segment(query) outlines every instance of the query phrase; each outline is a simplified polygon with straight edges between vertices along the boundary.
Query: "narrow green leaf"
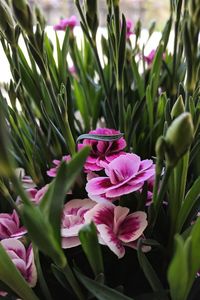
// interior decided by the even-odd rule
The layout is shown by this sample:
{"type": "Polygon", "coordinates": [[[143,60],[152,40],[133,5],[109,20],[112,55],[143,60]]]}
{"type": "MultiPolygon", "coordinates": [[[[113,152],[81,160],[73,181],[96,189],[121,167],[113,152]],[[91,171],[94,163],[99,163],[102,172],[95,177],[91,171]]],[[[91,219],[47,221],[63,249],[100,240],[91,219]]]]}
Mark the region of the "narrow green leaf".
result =
{"type": "Polygon", "coordinates": [[[137,252],[138,256],[138,259],[141,267],[147,279],[153,290],[154,291],[159,291],[163,290],[163,286],[154,270],[146,256],[142,251],[142,240],[140,240],[139,243],[137,252]]]}
{"type": "Polygon", "coordinates": [[[178,217],[178,221],[177,229],[178,233],[182,228],[193,207],[194,207],[196,203],[199,199],[200,195],[200,177],[196,179],[191,188],[186,195],[180,211],[178,217]]]}
{"type": "Polygon", "coordinates": [[[85,139],[95,140],[104,141],[115,141],[119,139],[125,135],[122,133],[119,134],[111,135],[90,134],[83,134],[78,137],[76,141],[76,143],[77,143],[82,140],[85,139]]]}
{"type": "Polygon", "coordinates": [[[82,169],[85,161],[89,153],[90,149],[89,147],[84,147],[81,151],[75,154],[75,155],[69,163],[63,162],[59,168],[58,173],[56,177],[50,186],[47,194],[42,200],[40,204],[40,208],[45,214],[45,215],[52,227],[55,235],[58,242],[61,243],[60,231],[61,215],[65,197],[78,175],[82,169]]]}
{"type": "Polygon", "coordinates": [[[99,300],[135,300],[132,298],[130,298],[126,296],[107,286],[97,282],[91,279],[76,271],[75,272],[75,273],[77,277],[84,286],[99,300]]]}
{"type": "Polygon", "coordinates": [[[170,287],[170,291],[172,298],[172,300],[185,300],[186,298],[186,292],[188,284],[188,255],[183,240],[178,234],[175,239],[175,252],[168,269],[168,280],[170,287]],[[181,276],[177,276],[177,274],[181,274],[181,276]]]}
{"type": "Polygon", "coordinates": [[[80,230],[79,234],[79,238],[81,242],[82,247],[86,255],[92,269],[96,277],[97,276],[104,272],[103,261],[100,246],[98,240],[96,228],[93,222],[92,224],[86,225],[80,230]]]}

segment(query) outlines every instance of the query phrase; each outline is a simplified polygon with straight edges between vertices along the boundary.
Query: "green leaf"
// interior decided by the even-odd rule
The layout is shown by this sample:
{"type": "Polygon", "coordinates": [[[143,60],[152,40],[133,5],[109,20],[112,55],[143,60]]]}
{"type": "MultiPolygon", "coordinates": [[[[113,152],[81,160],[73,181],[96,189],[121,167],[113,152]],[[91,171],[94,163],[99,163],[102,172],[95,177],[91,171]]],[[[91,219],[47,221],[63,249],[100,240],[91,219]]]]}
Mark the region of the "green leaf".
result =
{"type": "Polygon", "coordinates": [[[196,179],[191,188],[186,195],[183,203],[178,216],[177,229],[178,233],[182,228],[187,218],[195,205],[198,200],[199,202],[200,192],[200,177],[196,179]]]}
{"type": "Polygon", "coordinates": [[[95,227],[94,223],[90,223],[92,224],[85,225],[79,232],[79,238],[81,242],[82,247],[86,255],[92,269],[96,277],[97,276],[104,272],[103,261],[100,246],[98,240],[96,227],[95,227]]]}
{"type": "Polygon", "coordinates": [[[61,215],[62,210],[65,198],[67,193],[78,176],[82,169],[86,159],[89,153],[90,149],[89,147],[84,147],[80,152],[76,153],[72,159],[68,164],[65,162],[62,163],[59,169],[56,177],[50,186],[47,194],[42,200],[40,204],[41,210],[45,213],[45,217],[47,218],[53,229],[55,235],[58,242],[61,243],[60,231],[61,215]]]}
{"type": "Polygon", "coordinates": [[[170,291],[172,298],[172,300],[185,300],[187,296],[187,289],[189,276],[188,271],[188,257],[187,248],[184,244],[184,242],[181,236],[177,235],[175,239],[175,252],[168,269],[168,280],[170,287],[170,291]],[[181,276],[177,276],[177,274],[181,274],[181,276]]]}
{"type": "Polygon", "coordinates": [[[138,87],[138,91],[140,98],[140,100],[142,100],[144,96],[144,81],[139,72],[139,68],[135,60],[135,57],[132,58],[132,62],[131,64],[132,70],[134,77],[134,79],[136,83],[137,89],[138,87]]]}
{"type": "Polygon", "coordinates": [[[80,281],[86,288],[88,290],[99,300],[135,300],[132,298],[130,298],[120,293],[115,290],[93,280],[76,271],[75,272],[75,273],[77,277],[80,281]]]}
{"type": "Polygon", "coordinates": [[[163,288],[162,284],[154,270],[149,261],[145,255],[142,251],[142,240],[140,240],[138,246],[137,255],[138,253],[138,259],[141,267],[147,279],[153,290],[154,291],[159,291],[163,290],[163,288]]]}
{"type": "Polygon", "coordinates": [[[25,300],[38,300],[38,298],[29,286],[21,274],[13,263],[8,255],[0,243],[0,280],[2,281],[14,291],[21,298],[25,300]]]}
{"type": "Polygon", "coordinates": [[[101,141],[109,141],[107,142],[119,140],[120,138],[124,136],[124,134],[122,133],[113,135],[108,135],[92,134],[83,134],[81,135],[77,138],[76,143],[77,143],[82,140],[87,139],[101,141]]]}
{"type": "Polygon", "coordinates": [[[74,82],[74,91],[75,99],[77,107],[80,112],[84,122],[85,129],[87,132],[90,128],[90,125],[89,110],[87,101],[85,93],[83,88],[80,83],[78,83],[75,79],[74,82]]]}

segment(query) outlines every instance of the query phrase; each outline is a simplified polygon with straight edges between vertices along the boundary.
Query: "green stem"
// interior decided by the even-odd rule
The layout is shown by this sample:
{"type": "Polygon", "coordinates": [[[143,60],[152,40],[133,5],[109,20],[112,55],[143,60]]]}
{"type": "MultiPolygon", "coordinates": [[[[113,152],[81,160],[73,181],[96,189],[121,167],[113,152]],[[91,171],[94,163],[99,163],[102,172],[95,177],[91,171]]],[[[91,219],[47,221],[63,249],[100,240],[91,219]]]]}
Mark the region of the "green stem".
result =
{"type": "Polygon", "coordinates": [[[151,226],[151,232],[152,232],[157,220],[160,208],[161,208],[162,202],[164,198],[167,188],[167,184],[172,171],[172,167],[168,166],[167,165],[161,184],[159,191],[158,193],[159,183],[160,174],[158,174],[156,175],[156,179],[153,196],[153,203],[154,211],[153,220],[151,226]]]}
{"type": "Polygon", "coordinates": [[[71,269],[67,263],[64,268],[62,268],[63,273],[65,276],[67,280],[70,284],[79,300],[84,300],[85,298],[77,281],[71,269]]]}
{"type": "Polygon", "coordinates": [[[33,245],[35,261],[37,268],[39,282],[41,289],[43,292],[44,296],[46,299],[47,300],[52,300],[51,294],[50,293],[46,282],[44,278],[43,272],[41,267],[39,255],[39,251],[37,247],[34,245],[33,245]]]}

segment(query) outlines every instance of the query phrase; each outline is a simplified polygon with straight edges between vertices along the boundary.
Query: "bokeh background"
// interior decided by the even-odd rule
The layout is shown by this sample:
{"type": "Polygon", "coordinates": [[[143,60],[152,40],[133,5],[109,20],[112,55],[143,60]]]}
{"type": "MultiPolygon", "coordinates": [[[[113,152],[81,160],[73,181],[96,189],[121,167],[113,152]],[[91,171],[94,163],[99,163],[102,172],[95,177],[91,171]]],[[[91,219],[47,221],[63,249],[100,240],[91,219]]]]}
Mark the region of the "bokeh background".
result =
{"type": "MultiPolygon", "coordinates": [[[[167,19],[169,15],[169,0],[121,0],[120,3],[121,11],[125,14],[126,18],[130,19],[134,22],[137,22],[138,19],[141,19],[143,27],[148,27],[152,20],[156,20],[157,24],[157,30],[161,30],[167,19]]],[[[49,25],[57,23],[60,17],[68,17],[72,15],[79,16],[77,11],[73,0],[29,0],[31,4],[36,3],[42,8],[44,12],[49,25]]],[[[100,24],[104,27],[106,20],[106,0],[98,0],[99,5],[100,19],[100,24]]]]}

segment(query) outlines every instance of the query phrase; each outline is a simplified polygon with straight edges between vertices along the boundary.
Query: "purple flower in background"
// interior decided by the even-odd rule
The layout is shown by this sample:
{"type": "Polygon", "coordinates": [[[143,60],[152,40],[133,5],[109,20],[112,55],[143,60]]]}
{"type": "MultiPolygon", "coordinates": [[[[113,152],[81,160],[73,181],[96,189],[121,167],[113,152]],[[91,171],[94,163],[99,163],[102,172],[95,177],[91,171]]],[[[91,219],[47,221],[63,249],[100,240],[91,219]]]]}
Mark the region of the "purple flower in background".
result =
{"type": "Polygon", "coordinates": [[[131,154],[127,153],[129,154],[122,155],[116,158],[105,167],[106,177],[101,177],[91,178],[86,185],[86,190],[88,193],[89,198],[95,201],[100,202],[104,199],[115,200],[115,198],[127,194],[140,190],[145,182],[154,175],[155,171],[155,167],[152,160],[145,160],[141,161],[140,157],[135,154],[131,154]]]}
{"type": "Polygon", "coordinates": [[[20,222],[19,217],[16,211],[14,210],[12,214],[4,213],[0,213],[0,240],[13,237],[18,238],[22,237],[27,231],[24,227],[20,226],[20,222]]]}
{"type": "Polygon", "coordinates": [[[144,56],[144,61],[147,62],[148,66],[152,64],[156,53],[156,50],[155,49],[151,50],[151,52],[146,56],[144,56]]]}
{"type": "Polygon", "coordinates": [[[106,245],[120,258],[124,257],[125,251],[124,246],[128,246],[132,248],[137,248],[137,242],[138,238],[142,236],[144,231],[147,226],[146,213],[141,211],[129,214],[129,209],[126,207],[116,206],[110,203],[105,204],[98,204],[85,214],[85,221],[89,222],[93,221],[96,225],[99,236],[99,243],[106,245]]]}
{"type": "Polygon", "coordinates": [[[93,206],[97,204],[93,201],[89,199],[75,199],[66,203],[63,210],[62,223],[61,227],[62,245],[63,248],[71,248],[80,245],[80,241],[78,235],[79,230],[85,225],[85,223],[84,214],[93,207],[93,206]]]}
{"type": "MultiPolygon", "coordinates": [[[[84,166],[85,170],[88,171],[99,171],[104,169],[104,164],[110,163],[112,160],[121,155],[125,153],[121,151],[126,147],[126,142],[124,138],[121,138],[115,141],[103,141],[88,139],[83,140],[83,143],[78,145],[81,147],[89,145],[91,147],[91,151],[89,156],[88,157],[84,166]]],[[[89,132],[89,134],[106,135],[115,135],[121,133],[118,131],[113,129],[103,128],[98,128],[95,130],[93,130],[89,132]]]]}
{"type": "Polygon", "coordinates": [[[37,274],[35,265],[34,260],[33,250],[31,245],[30,245],[27,250],[24,245],[18,240],[12,238],[8,239],[5,239],[1,241],[1,245],[3,246],[7,253],[10,257],[12,261],[20,272],[24,278],[28,283],[30,287],[34,287],[36,285],[37,279],[37,274]]]}
{"type": "Polygon", "coordinates": [[[134,32],[132,28],[133,28],[133,22],[130,20],[126,20],[126,34],[127,40],[133,33],[134,35],[134,32]]]}
{"type": "Polygon", "coordinates": [[[67,27],[70,27],[71,31],[78,23],[76,16],[72,16],[68,19],[69,18],[61,19],[59,23],[53,26],[54,30],[59,31],[65,31],[67,27]]]}

